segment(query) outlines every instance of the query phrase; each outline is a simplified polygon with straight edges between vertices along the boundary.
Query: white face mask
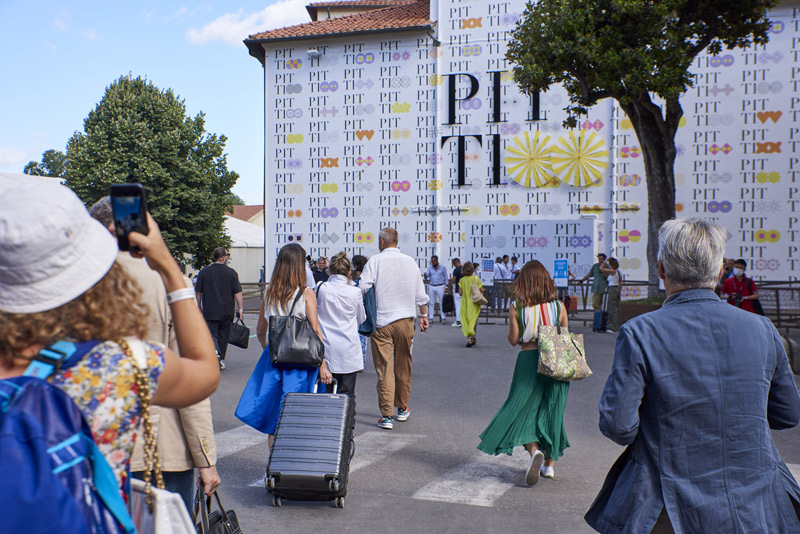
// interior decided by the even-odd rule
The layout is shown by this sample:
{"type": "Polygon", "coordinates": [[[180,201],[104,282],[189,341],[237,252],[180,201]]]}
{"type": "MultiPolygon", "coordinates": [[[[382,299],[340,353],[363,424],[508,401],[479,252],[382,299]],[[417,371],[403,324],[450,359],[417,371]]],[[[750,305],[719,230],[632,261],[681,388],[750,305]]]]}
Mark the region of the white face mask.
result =
{"type": "Polygon", "coordinates": [[[733,270],[733,274],[738,277],[743,275],[744,274],[744,270],[739,268],[734,268],[733,270]]]}

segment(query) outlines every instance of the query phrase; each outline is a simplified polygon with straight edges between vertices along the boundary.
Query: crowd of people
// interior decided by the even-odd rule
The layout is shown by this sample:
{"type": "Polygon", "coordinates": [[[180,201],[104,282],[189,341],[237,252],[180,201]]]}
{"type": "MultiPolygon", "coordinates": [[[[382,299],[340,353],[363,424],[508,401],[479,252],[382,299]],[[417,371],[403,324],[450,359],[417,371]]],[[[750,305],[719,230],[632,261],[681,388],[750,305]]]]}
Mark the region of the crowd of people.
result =
{"type": "MultiPolygon", "coordinates": [[[[668,295],[662,309],[620,324],[618,305],[622,280],[617,259],[600,254],[584,280],[592,279],[593,307],[602,307],[602,294],[608,294],[609,330],[618,331],[614,362],[598,405],[602,434],[626,447],[584,518],[598,532],[700,532],[709,529],[720,532],[797,532],[800,528],[800,489],[778,454],[769,430],[793,427],[800,422],[800,398],[778,333],[767,318],[758,316],[758,288],[746,275],[746,261],[723,259],[726,230],[706,220],[687,218],[665,222],[659,234],[658,269],[668,295]]],[[[106,198],[88,212],[76,195],[61,184],[10,189],[0,199],[0,355],[0,380],[14,380],[30,371],[41,354],[60,341],[72,342],[79,351],[47,380],[71,397],[86,417],[98,447],[113,472],[121,495],[130,495],[130,478],[145,469],[137,455],[137,430],[145,408],[139,390],[146,386],[160,419],[159,444],[169,489],[182,495],[188,508],[195,485],[195,467],[207,495],[219,486],[208,399],[217,387],[226,352],[226,326],[243,313],[240,283],[227,266],[228,250],[215,249],[210,266],[200,272],[195,288],[183,274],[148,213],[148,235],[132,232],[128,237],[136,252],[119,252],[106,198]],[[143,354],[146,372],[131,354],[134,344],[143,354]]],[[[267,356],[270,318],[292,316],[303,319],[326,347],[320,366],[276,366],[263,355],[257,367],[259,390],[257,421],[247,416],[246,422],[268,435],[271,448],[283,397],[290,392],[311,392],[317,383],[338,383],[338,392],[356,397],[356,380],[370,351],[377,377],[379,428],[388,430],[411,417],[412,347],[417,325],[422,333],[430,327],[436,302],[444,322],[444,287],[452,283],[458,298],[456,323],[473,348],[481,303],[510,299],[508,342],[519,349],[507,397],[480,436],[478,449],[493,456],[522,447],[531,455],[522,478],[528,486],[555,475],[555,463],[570,445],[563,423],[570,383],[538,374],[540,326],[569,327],[567,311],[546,268],[535,260],[518,267],[516,258],[498,257],[493,275],[496,280],[513,280],[508,292],[485,295],[475,263],[453,260],[451,276],[435,255],[423,277],[414,259],[399,250],[397,231],[386,227],[379,232],[379,253],[369,258],[338,253],[329,260],[321,257],[311,270],[304,248],[292,243],[280,249],[258,313],[256,335],[267,356]]]]}

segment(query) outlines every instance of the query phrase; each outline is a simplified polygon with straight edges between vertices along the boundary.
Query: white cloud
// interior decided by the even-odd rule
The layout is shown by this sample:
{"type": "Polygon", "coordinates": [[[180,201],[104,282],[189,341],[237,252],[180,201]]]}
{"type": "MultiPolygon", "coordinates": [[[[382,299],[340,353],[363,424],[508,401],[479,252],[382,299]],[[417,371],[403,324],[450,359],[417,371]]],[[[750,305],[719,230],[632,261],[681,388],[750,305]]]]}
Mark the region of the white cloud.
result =
{"type": "Polygon", "coordinates": [[[235,46],[240,46],[243,40],[250,35],[287,26],[310,22],[305,6],[308,0],[281,0],[256,13],[247,13],[242,10],[236,13],[227,13],[218,17],[200,29],[190,28],[186,34],[191,44],[198,45],[211,41],[220,40],[235,46]]]}
{"type": "Polygon", "coordinates": [[[86,40],[90,42],[96,41],[100,39],[100,35],[98,33],[91,29],[84,31],[83,34],[86,40]]]}
{"type": "Polygon", "coordinates": [[[15,147],[0,147],[0,168],[15,169],[19,169],[15,172],[21,173],[25,164],[27,164],[25,152],[15,147]]]}
{"type": "Polygon", "coordinates": [[[70,15],[68,7],[63,7],[59,12],[55,19],[54,18],[53,25],[57,28],[63,30],[67,28],[67,23],[70,15]]]}

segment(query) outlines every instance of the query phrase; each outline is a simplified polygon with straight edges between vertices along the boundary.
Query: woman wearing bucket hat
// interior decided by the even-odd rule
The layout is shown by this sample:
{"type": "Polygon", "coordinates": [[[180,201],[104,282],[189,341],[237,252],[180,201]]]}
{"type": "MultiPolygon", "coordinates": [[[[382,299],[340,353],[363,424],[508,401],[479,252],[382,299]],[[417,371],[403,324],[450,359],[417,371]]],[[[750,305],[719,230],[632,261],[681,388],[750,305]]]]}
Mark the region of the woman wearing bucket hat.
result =
{"type": "Polygon", "coordinates": [[[118,251],[115,239],[102,224],[92,218],[76,195],[63,185],[50,184],[6,189],[0,199],[0,380],[22,375],[40,350],[61,340],[72,341],[83,355],[78,361],[69,361],[49,378],[50,382],[70,395],[86,416],[98,446],[115,472],[120,486],[124,484],[141,408],[135,386],[135,364],[117,341],[124,339],[141,348],[147,362],[146,373],[154,404],[176,408],[190,405],[208,397],[217,387],[219,376],[213,342],[194,300],[194,291],[186,288],[181,272],[162,239],[157,225],[148,213],[149,234],[130,233],[130,244],[138,247],[152,269],[161,276],[168,294],[181,357],[164,347],[135,340],[144,337],[147,309],[138,301],[139,287],[115,261],[118,251]]]}

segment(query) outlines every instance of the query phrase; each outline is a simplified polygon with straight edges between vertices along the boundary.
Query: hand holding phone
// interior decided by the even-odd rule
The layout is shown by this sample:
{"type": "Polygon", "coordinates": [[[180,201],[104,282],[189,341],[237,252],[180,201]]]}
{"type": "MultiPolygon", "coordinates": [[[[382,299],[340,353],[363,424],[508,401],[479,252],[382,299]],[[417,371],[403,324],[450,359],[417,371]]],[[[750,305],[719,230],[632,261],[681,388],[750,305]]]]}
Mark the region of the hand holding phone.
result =
{"type": "Polygon", "coordinates": [[[116,184],[111,186],[110,195],[114,217],[115,233],[120,251],[137,251],[136,247],[130,247],[128,236],[133,231],[146,235],[148,234],[146,191],[141,184],[136,183],[132,184],[116,184]]]}

